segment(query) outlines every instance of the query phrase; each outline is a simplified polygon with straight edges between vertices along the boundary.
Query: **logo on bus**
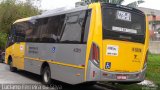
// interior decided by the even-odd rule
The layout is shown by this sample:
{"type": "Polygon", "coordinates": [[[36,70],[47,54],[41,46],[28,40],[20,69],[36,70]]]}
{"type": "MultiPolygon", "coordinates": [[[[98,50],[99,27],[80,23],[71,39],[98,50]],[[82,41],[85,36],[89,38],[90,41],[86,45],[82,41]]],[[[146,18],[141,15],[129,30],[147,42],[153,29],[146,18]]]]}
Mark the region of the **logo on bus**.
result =
{"type": "Polygon", "coordinates": [[[111,62],[106,62],[106,69],[110,69],[111,67],[111,62]]]}
{"type": "Polygon", "coordinates": [[[52,52],[55,53],[56,49],[56,47],[52,47],[52,52]]]}

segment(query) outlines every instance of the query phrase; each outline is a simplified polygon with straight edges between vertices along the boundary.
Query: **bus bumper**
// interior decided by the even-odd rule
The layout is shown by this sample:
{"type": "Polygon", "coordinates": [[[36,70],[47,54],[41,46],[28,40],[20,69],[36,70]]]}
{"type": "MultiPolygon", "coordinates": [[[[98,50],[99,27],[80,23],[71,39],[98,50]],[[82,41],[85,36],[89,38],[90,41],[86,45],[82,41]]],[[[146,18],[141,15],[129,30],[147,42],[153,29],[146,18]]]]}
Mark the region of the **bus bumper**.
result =
{"type": "Polygon", "coordinates": [[[103,70],[102,70],[97,67],[91,62],[89,60],[87,75],[87,81],[100,81],[115,82],[121,82],[119,83],[123,82],[121,83],[126,82],[128,82],[133,83],[131,82],[135,83],[133,82],[137,83],[143,81],[145,79],[146,67],[142,70],[139,72],[134,72],[130,73],[126,72],[110,72],[103,70]],[[119,76],[124,76],[127,78],[116,78],[119,76]]]}

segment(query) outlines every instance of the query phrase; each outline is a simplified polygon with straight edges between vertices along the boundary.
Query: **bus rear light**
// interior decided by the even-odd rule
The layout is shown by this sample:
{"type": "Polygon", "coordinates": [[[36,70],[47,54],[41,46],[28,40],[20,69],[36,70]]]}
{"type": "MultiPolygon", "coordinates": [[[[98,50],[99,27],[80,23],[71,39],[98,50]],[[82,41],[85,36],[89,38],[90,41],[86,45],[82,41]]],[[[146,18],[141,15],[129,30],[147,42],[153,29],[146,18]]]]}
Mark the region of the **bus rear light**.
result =
{"type": "Polygon", "coordinates": [[[93,42],[91,52],[91,56],[90,60],[97,66],[99,66],[99,61],[100,63],[99,59],[100,61],[99,56],[99,47],[94,43],[93,42]]]}
{"type": "Polygon", "coordinates": [[[92,60],[98,60],[99,58],[99,49],[96,44],[93,44],[92,49],[93,50],[92,53],[92,60]]]}
{"type": "Polygon", "coordinates": [[[94,70],[93,72],[93,77],[95,77],[95,73],[96,74],[94,70]]]}

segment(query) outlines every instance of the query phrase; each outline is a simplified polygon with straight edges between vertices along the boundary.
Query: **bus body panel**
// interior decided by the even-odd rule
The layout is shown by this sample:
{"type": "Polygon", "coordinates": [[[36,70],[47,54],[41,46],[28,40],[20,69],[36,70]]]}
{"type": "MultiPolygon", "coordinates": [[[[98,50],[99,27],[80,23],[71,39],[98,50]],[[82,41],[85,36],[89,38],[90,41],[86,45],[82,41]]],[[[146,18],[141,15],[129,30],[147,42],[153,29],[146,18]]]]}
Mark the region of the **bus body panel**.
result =
{"type": "Polygon", "coordinates": [[[140,71],[138,72],[109,72],[105,70],[103,70],[97,67],[90,61],[88,63],[89,68],[88,66],[87,79],[87,81],[100,81],[104,82],[102,81],[113,82],[118,82],[116,83],[120,82],[135,83],[137,83],[143,81],[145,79],[146,67],[140,71]],[[119,80],[117,79],[117,75],[126,75],[127,77],[127,79],[125,80],[119,80]],[[95,72],[95,75],[93,75],[93,72],[95,72]]]}
{"type": "Polygon", "coordinates": [[[85,82],[84,79],[84,70],[85,69],[72,67],[60,65],[58,64],[48,63],[50,64],[50,68],[52,72],[51,76],[53,79],[61,81],[66,83],[73,84],[78,84],[84,82],[85,82]]]}
{"type": "Polygon", "coordinates": [[[14,52],[14,56],[13,61],[14,59],[17,64],[16,65],[18,69],[22,69],[23,71],[24,67],[24,55],[26,50],[25,49],[25,43],[21,42],[22,43],[15,43],[14,45],[14,49],[16,49],[12,52],[14,52]]]}
{"type": "Polygon", "coordinates": [[[12,57],[12,47],[14,46],[9,46],[11,47],[7,47],[5,51],[5,63],[8,64],[9,64],[8,59],[11,54],[12,57]]]}
{"type": "Polygon", "coordinates": [[[144,44],[140,43],[124,41],[113,40],[109,39],[102,39],[102,24],[101,9],[99,4],[91,4],[92,5],[88,6],[92,8],[92,16],[90,29],[89,38],[87,45],[87,50],[86,65],[87,63],[86,68],[85,80],[88,81],[97,81],[124,82],[138,82],[143,81],[145,77],[146,68],[147,67],[143,65],[146,63],[147,52],[148,50],[149,37],[147,17],[146,20],[146,26],[145,33],[146,31],[145,38],[145,42],[144,44]],[[98,67],[93,64],[89,58],[92,53],[91,52],[91,47],[93,43],[97,43],[95,44],[99,47],[100,53],[99,51],[100,57],[100,66],[98,67]],[[111,46],[115,46],[118,47],[118,56],[113,56],[107,55],[107,45],[111,46]],[[117,75],[125,75],[129,77],[125,80],[119,80],[117,79],[117,75]],[[108,65],[110,65],[108,69],[106,69],[106,64],[107,62],[111,64],[108,65]]]}
{"type": "MultiPolygon", "coordinates": [[[[88,70],[89,66],[90,67],[88,63],[89,62],[89,58],[91,53],[90,50],[91,52],[91,47],[93,43],[93,42],[97,44],[99,46],[100,52],[100,60],[101,62],[102,60],[102,21],[101,23],[102,19],[101,12],[101,7],[100,3],[94,3],[90,5],[89,4],[89,8],[92,8],[92,12],[91,16],[92,14],[91,19],[90,28],[89,32],[90,31],[88,35],[87,48],[86,59],[85,76],[85,80],[87,80],[89,71],[88,70]]],[[[102,61],[100,64],[100,68],[102,68],[102,64],[103,66],[102,61]]]]}
{"type": "Polygon", "coordinates": [[[6,49],[6,53],[7,52],[5,56],[5,63],[8,64],[9,63],[8,60],[9,56],[13,57],[12,58],[14,68],[15,67],[22,70],[24,69],[24,61],[25,47],[25,43],[23,42],[20,43],[20,42],[16,43],[15,43],[6,49]]]}
{"type": "Polygon", "coordinates": [[[44,62],[38,59],[34,58],[25,57],[24,60],[24,70],[27,71],[40,75],[41,75],[40,70],[41,72],[41,67],[43,63],[44,62]]]}
{"type": "Polygon", "coordinates": [[[82,44],[64,44],[40,43],[26,43],[25,60],[25,68],[23,68],[27,71],[29,71],[40,75],[41,73],[41,67],[44,62],[48,62],[50,67],[51,73],[51,77],[54,79],[68,83],[73,84],[77,84],[83,82],[84,82],[84,68],[86,51],[86,45],[82,44]]]}
{"type": "Polygon", "coordinates": [[[103,69],[108,71],[115,72],[138,72],[144,67],[142,66],[141,66],[144,61],[144,57],[146,56],[143,56],[144,51],[143,48],[144,50],[144,45],[142,44],[129,42],[113,40],[104,40],[103,43],[103,58],[104,64],[103,69]],[[108,65],[107,67],[107,63],[110,63],[109,67],[108,65]],[[117,55],[114,55],[115,54],[117,55]]]}

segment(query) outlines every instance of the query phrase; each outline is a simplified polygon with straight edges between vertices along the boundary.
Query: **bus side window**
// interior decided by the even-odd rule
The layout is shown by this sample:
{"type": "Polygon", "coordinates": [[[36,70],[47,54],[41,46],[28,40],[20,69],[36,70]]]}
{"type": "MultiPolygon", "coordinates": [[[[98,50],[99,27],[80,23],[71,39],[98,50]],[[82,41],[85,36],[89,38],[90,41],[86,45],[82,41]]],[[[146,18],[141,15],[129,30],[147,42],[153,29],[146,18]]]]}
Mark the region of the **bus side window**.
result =
{"type": "Polygon", "coordinates": [[[61,14],[63,15],[60,15],[59,26],[58,26],[57,39],[58,41],[56,42],[59,42],[61,37],[61,35],[63,32],[65,25],[65,19],[66,15],[65,14],[61,14]]]}
{"type": "Polygon", "coordinates": [[[14,34],[15,30],[14,29],[14,25],[12,25],[11,28],[11,30],[10,30],[7,42],[7,47],[12,46],[10,45],[14,44],[15,40],[14,39],[14,34]]]}
{"type": "Polygon", "coordinates": [[[49,41],[48,40],[48,37],[47,32],[48,30],[47,29],[48,19],[50,18],[43,18],[41,19],[36,20],[38,21],[36,26],[39,28],[35,29],[35,33],[34,31],[35,35],[33,36],[35,36],[40,39],[36,41],[45,42],[49,41]]]}
{"type": "Polygon", "coordinates": [[[16,23],[15,26],[15,33],[16,31],[15,36],[15,42],[24,42],[25,40],[25,31],[27,27],[28,29],[27,24],[26,22],[19,22],[21,23],[16,23]]]}
{"type": "Polygon", "coordinates": [[[28,26],[28,28],[26,28],[25,33],[26,34],[25,39],[26,42],[33,42],[34,31],[36,31],[36,26],[35,28],[36,20],[32,20],[27,22],[28,26]]]}
{"type": "Polygon", "coordinates": [[[48,42],[54,43],[57,42],[57,36],[59,24],[60,18],[60,16],[54,16],[49,18],[46,31],[48,32],[46,33],[48,37],[48,42]]]}
{"type": "Polygon", "coordinates": [[[84,28],[84,34],[83,43],[87,43],[88,38],[88,34],[90,26],[90,22],[91,14],[91,10],[86,10],[85,19],[85,28],[84,26],[85,30],[84,28]]]}
{"type": "Polygon", "coordinates": [[[55,43],[57,40],[58,27],[59,27],[60,16],[54,16],[50,17],[41,19],[38,20],[38,26],[37,33],[39,33],[40,41],[40,42],[47,43],[55,43]]]}
{"type": "Polygon", "coordinates": [[[78,43],[80,44],[82,40],[81,41],[82,34],[81,36],[82,28],[82,24],[84,19],[83,18],[84,18],[82,14],[82,18],[81,16],[81,13],[84,13],[81,11],[77,12],[74,12],[67,14],[66,15],[64,27],[62,31],[63,31],[61,37],[60,42],[62,43],[66,43],[77,44],[75,43],[79,44],[78,43]]]}

